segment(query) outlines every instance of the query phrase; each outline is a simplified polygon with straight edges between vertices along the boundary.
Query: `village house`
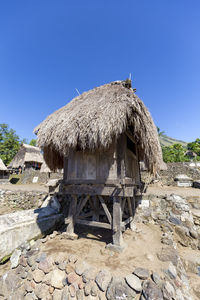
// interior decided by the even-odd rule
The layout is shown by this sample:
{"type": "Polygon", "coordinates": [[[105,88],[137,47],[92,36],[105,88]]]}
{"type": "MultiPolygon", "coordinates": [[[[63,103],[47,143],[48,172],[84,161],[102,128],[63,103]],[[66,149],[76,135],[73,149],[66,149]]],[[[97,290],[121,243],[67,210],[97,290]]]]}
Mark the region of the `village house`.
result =
{"type": "Polygon", "coordinates": [[[74,225],[79,224],[103,228],[112,229],[112,243],[110,247],[119,250],[123,249],[124,245],[122,237],[122,232],[128,224],[133,225],[136,202],[136,195],[141,188],[139,161],[143,161],[149,171],[155,174],[163,164],[161,147],[158,139],[157,130],[149,112],[141,100],[136,96],[129,80],[125,81],[118,81],[98,87],[82,94],[74,99],[68,104],[46,118],[35,130],[38,137],[38,144],[44,152],[44,157],[47,164],[51,169],[62,168],[64,163],[64,175],[62,187],[62,191],[70,201],[69,213],[66,219],[67,233],[72,236],[74,235],[74,225]]]}
{"type": "Polygon", "coordinates": [[[26,144],[23,144],[8,166],[8,169],[13,170],[20,171],[18,170],[23,171],[26,169],[28,169],[32,168],[36,170],[40,170],[42,163],[44,162],[42,154],[40,149],[37,147],[26,144]]]}

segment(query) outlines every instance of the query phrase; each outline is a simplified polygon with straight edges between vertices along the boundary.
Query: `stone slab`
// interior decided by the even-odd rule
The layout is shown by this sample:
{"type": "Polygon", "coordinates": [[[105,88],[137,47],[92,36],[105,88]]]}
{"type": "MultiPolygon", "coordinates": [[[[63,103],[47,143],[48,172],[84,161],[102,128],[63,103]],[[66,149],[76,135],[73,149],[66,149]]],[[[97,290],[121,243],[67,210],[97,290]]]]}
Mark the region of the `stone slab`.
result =
{"type": "Polygon", "coordinates": [[[18,247],[27,240],[33,239],[39,235],[48,231],[55,226],[57,222],[63,218],[63,215],[55,212],[55,210],[50,207],[45,207],[43,208],[26,210],[0,216],[0,260],[7,255],[9,255],[14,249],[18,247]]]}

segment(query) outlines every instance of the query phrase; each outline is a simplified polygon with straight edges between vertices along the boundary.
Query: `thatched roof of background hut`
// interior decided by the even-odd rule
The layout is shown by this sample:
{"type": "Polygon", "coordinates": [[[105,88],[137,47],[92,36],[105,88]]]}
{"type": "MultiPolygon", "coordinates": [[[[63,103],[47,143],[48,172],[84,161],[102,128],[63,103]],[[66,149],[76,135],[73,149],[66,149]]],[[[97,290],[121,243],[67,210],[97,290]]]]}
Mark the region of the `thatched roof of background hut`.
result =
{"type": "Polygon", "coordinates": [[[7,167],[6,167],[1,158],[0,159],[0,171],[7,171],[7,167]]]}
{"type": "Polygon", "coordinates": [[[34,130],[38,137],[37,142],[39,147],[43,148],[44,154],[44,158],[48,165],[52,169],[63,167],[63,157],[68,154],[69,148],[76,149],[77,147],[80,149],[94,151],[108,148],[114,139],[116,139],[124,132],[129,129],[132,133],[139,148],[139,159],[145,161],[146,165],[151,172],[159,169],[162,162],[162,153],[156,127],[149,112],[141,100],[135,94],[132,88],[126,84],[126,81],[116,81],[90,90],[75,98],[69,103],[49,116],[39,125],[34,130]]]}
{"type": "Polygon", "coordinates": [[[26,144],[23,144],[8,166],[8,168],[19,168],[19,166],[23,167],[25,162],[30,162],[43,163],[43,157],[41,153],[41,150],[37,147],[26,144]]]}

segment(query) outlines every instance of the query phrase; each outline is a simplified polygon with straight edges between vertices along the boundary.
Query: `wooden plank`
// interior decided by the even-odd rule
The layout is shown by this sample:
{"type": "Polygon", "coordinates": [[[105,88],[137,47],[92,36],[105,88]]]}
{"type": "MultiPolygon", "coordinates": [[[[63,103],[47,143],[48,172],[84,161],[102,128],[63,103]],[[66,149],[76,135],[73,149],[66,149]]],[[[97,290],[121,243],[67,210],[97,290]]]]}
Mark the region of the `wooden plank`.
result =
{"type": "Polygon", "coordinates": [[[104,210],[110,224],[112,224],[112,218],[110,213],[106,205],[102,196],[98,196],[99,199],[104,210]]]}
{"type": "Polygon", "coordinates": [[[123,197],[122,204],[122,217],[123,215],[124,209],[126,201],[127,200],[126,197],[123,197]]]}
{"type": "Polygon", "coordinates": [[[80,204],[78,208],[76,213],[76,217],[79,216],[80,213],[87,202],[90,196],[88,194],[85,198],[80,200],[80,204]]]}
{"type": "Polygon", "coordinates": [[[129,218],[122,222],[124,226],[125,226],[130,223],[133,219],[133,217],[129,217],[129,218]]]}
{"type": "Polygon", "coordinates": [[[67,194],[68,195],[74,194],[79,195],[88,195],[88,194],[92,196],[95,195],[114,196],[118,196],[122,197],[123,196],[129,197],[133,197],[133,186],[129,187],[124,187],[124,189],[123,189],[120,187],[115,187],[100,185],[85,185],[87,184],[82,185],[78,185],[74,184],[75,185],[64,185],[63,188],[63,193],[67,194]]]}
{"type": "Polygon", "coordinates": [[[107,223],[100,222],[94,221],[82,220],[78,218],[77,220],[76,218],[76,223],[83,225],[85,225],[94,227],[98,227],[107,229],[111,229],[111,225],[107,223]]]}

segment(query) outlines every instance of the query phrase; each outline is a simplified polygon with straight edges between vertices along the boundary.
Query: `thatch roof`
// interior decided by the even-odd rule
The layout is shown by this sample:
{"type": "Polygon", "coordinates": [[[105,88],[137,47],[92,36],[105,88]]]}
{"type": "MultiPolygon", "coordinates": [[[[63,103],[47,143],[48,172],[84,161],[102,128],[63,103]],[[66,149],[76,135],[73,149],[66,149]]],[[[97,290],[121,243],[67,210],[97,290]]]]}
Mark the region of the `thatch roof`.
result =
{"type": "Polygon", "coordinates": [[[43,149],[44,153],[44,157],[48,165],[52,169],[63,167],[63,157],[68,154],[70,148],[75,149],[78,147],[84,150],[104,149],[109,147],[113,140],[118,138],[120,134],[129,129],[132,133],[137,143],[138,143],[140,160],[144,160],[149,171],[157,170],[162,162],[162,153],[157,133],[157,130],[149,112],[141,100],[135,94],[132,88],[128,87],[124,81],[117,81],[90,90],[75,98],[69,103],[49,116],[39,125],[34,130],[38,137],[37,142],[39,147],[43,149]]]}
{"type": "Polygon", "coordinates": [[[6,167],[1,158],[0,159],[0,171],[7,171],[7,167],[6,167]]]}
{"type": "Polygon", "coordinates": [[[43,173],[48,173],[52,172],[48,166],[47,165],[45,161],[44,160],[40,169],[40,172],[43,173]]]}
{"type": "Polygon", "coordinates": [[[8,168],[18,168],[19,166],[23,167],[25,162],[30,162],[43,163],[43,157],[41,153],[41,150],[37,147],[26,144],[23,144],[13,159],[8,166],[8,168]]]}

